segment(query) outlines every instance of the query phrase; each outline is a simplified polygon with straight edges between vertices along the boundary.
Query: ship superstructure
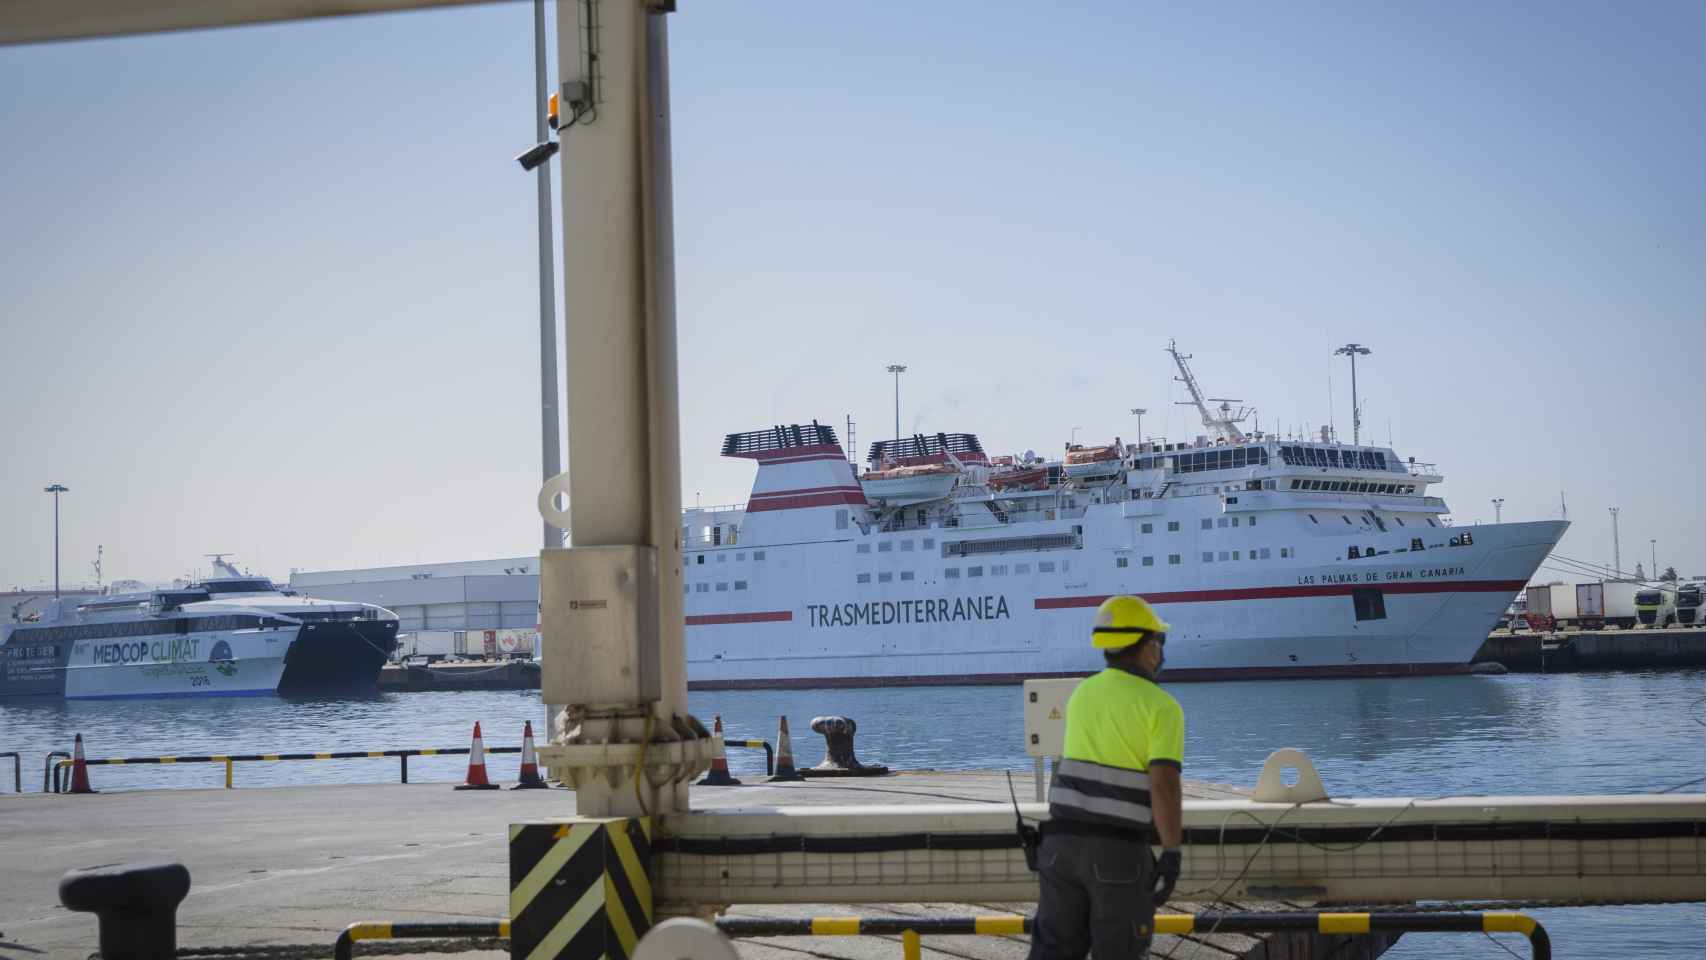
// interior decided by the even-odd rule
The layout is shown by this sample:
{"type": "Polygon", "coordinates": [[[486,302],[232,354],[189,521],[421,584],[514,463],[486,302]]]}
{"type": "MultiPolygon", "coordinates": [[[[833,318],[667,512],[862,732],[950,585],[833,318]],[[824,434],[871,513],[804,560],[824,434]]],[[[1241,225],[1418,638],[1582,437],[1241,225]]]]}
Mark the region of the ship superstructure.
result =
{"type": "Polygon", "coordinates": [[[1444,501],[1430,490],[1444,480],[1438,469],[1385,447],[1290,439],[1237,429],[1235,415],[1211,409],[1193,389],[1206,423],[1226,428],[1186,443],[1067,444],[1059,457],[988,455],[973,433],[925,434],[871,445],[866,473],[856,474],[832,428],[815,422],[728,435],[722,454],[753,460],[758,468],[747,504],[685,511],[683,524],[689,679],[698,688],[988,683],[1093,672],[1101,661],[1086,639],[1093,610],[1108,594],[1137,593],[1152,601],[1173,627],[1166,649],[1169,679],[1406,675],[1466,672],[1479,645],[1567,528],[1564,520],[1453,527],[1444,501]]]}

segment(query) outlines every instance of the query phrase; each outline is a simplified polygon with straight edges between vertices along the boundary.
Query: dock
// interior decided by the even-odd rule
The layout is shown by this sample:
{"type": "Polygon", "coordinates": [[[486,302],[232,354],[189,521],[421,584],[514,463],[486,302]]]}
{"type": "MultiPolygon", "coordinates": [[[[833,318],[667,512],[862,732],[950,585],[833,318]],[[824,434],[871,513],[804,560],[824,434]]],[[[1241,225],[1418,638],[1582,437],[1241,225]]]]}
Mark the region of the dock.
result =
{"type": "Polygon", "coordinates": [[[516,690],[539,689],[541,685],[541,672],[537,661],[510,659],[504,660],[447,661],[428,664],[388,664],[379,671],[378,684],[380,691],[403,692],[465,690],[516,690]]]}
{"type": "MultiPolygon", "coordinates": [[[[508,827],[511,822],[571,816],[576,795],[568,790],[457,792],[448,783],[292,787],[226,790],[148,790],[73,796],[33,794],[0,797],[0,801],[0,958],[85,957],[97,948],[95,918],[60,908],[56,893],[59,878],[70,868],[125,862],[175,860],[188,865],[194,883],[178,913],[180,948],[306,944],[330,945],[346,924],[359,921],[424,922],[492,920],[508,916],[508,827]]],[[[917,772],[880,777],[769,784],[750,778],[747,786],[695,789],[695,810],[801,804],[1008,803],[1007,778],[1001,773],[917,772]]],[[[1156,956],[1242,958],[1328,956],[1310,950],[1319,935],[1279,934],[1260,937],[1218,934],[1156,940],[1156,956]]],[[[739,953],[750,960],[796,960],[802,952],[830,960],[897,960],[899,937],[794,938],[738,940],[739,953]]],[[[796,905],[735,906],[731,916],[927,916],[1034,912],[1033,903],[796,905]]],[[[1027,953],[1028,937],[943,937],[924,940],[925,957],[1019,960],[1027,953]]],[[[1187,780],[1187,799],[1224,799],[1246,795],[1235,788],[1187,780]]],[[[1379,956],[1391,943],[1377,935],[1330,955],[1352,959],[1379,956]]],[[[1240,903],[1242,909],[1304,909],[1305,903],[1240,903]]],[[[1029,773],[1013,775],[1022,798],[1031,790],[1029,773]]],[[[1166,910],[1192,912],[1198,906],[1172,902],[1166,910]]],[[[502,958],[500,950],[474,954],[502,958]]]]}
{"type": "Polygon", "coordinates": [[[1545,633],[1498,631],[1491,635],[1473,660],[1477,663],[1497,663],[1514,672],[1564,672],[1606,670],[1656,670],[1706,667],[1706,628],[1672,628],[1574,630],[1545,633]]]}

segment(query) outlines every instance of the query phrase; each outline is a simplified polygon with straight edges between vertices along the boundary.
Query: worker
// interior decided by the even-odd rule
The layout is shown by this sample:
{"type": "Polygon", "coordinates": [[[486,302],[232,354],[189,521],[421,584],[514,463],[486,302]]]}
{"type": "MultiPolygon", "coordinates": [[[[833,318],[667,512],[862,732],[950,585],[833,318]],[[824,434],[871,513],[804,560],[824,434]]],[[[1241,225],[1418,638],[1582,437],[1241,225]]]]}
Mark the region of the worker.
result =
{"type": "Polygon", "coordinates": [[[1091,644],[1102,651],[1108,667],[1079,684],[1066,705],[1064,754],[1051,781],[1049,818],[1043,825],[1038,861],[1040,890],[1029,960],[1082,960],[1088,951],[1097,960],[1124,960],[1146,956],[1153,933],[1154,911],[1171,897],[1181,869],[1181,815],[1184,720],[1180,704],[1158,685],[1168,627],[1141,597],[1114,595],[1099,605],[1092,630],[1091,644]],[[1151,852],[1157,838],[1163,850],[1158,861],[1151,852]]]}

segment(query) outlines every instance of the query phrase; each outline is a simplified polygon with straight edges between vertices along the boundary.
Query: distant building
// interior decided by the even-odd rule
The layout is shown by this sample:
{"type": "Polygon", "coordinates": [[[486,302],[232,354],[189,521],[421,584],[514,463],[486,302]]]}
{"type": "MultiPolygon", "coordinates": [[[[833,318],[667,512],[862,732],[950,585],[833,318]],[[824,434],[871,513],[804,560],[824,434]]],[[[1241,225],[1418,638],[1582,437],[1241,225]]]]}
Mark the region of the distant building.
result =
{"type": "Polygon", "coordinates": [[[291,573],[290,587],[305,596],[377,604],[395,612],[400,617],[400,655],[531,656],[535,648],[539,614],[538,556],[521,558],[291,573]]]}

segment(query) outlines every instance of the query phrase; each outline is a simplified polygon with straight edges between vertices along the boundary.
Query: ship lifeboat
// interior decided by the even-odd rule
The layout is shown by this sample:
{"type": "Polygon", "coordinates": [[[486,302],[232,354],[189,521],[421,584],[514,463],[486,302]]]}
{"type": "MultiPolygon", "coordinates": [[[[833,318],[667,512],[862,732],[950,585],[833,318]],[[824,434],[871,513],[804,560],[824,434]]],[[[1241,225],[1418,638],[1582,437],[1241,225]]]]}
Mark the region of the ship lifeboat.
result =
{"type": "Polygon", "coordinates": [[[1082,479],[1108,477],[1118,473],[1121,465],[1121,457],[1119,449],[1115,444],[1105,446],[1072,448],[1067,451],[1065,459],[1065,472],[1071,479],[1082,479]]]}
{"type": "Polygon", "coordinates": [[[950,495],[959,478],[959,470],[949,464],[898,467],[885,470],[867,472],[860,480],[867,498],[891,504],[917,503],[943,498],[950,495]]]}
{"type": "Polygon", "coordinates": [[[1045,466],[1031,469],[1017,470],[992,474],[988,482],[992,488],[1003,491],[1020,490],[1042,490],[1048,486],[1047,479],[1048,470],[1045,466]]]}

